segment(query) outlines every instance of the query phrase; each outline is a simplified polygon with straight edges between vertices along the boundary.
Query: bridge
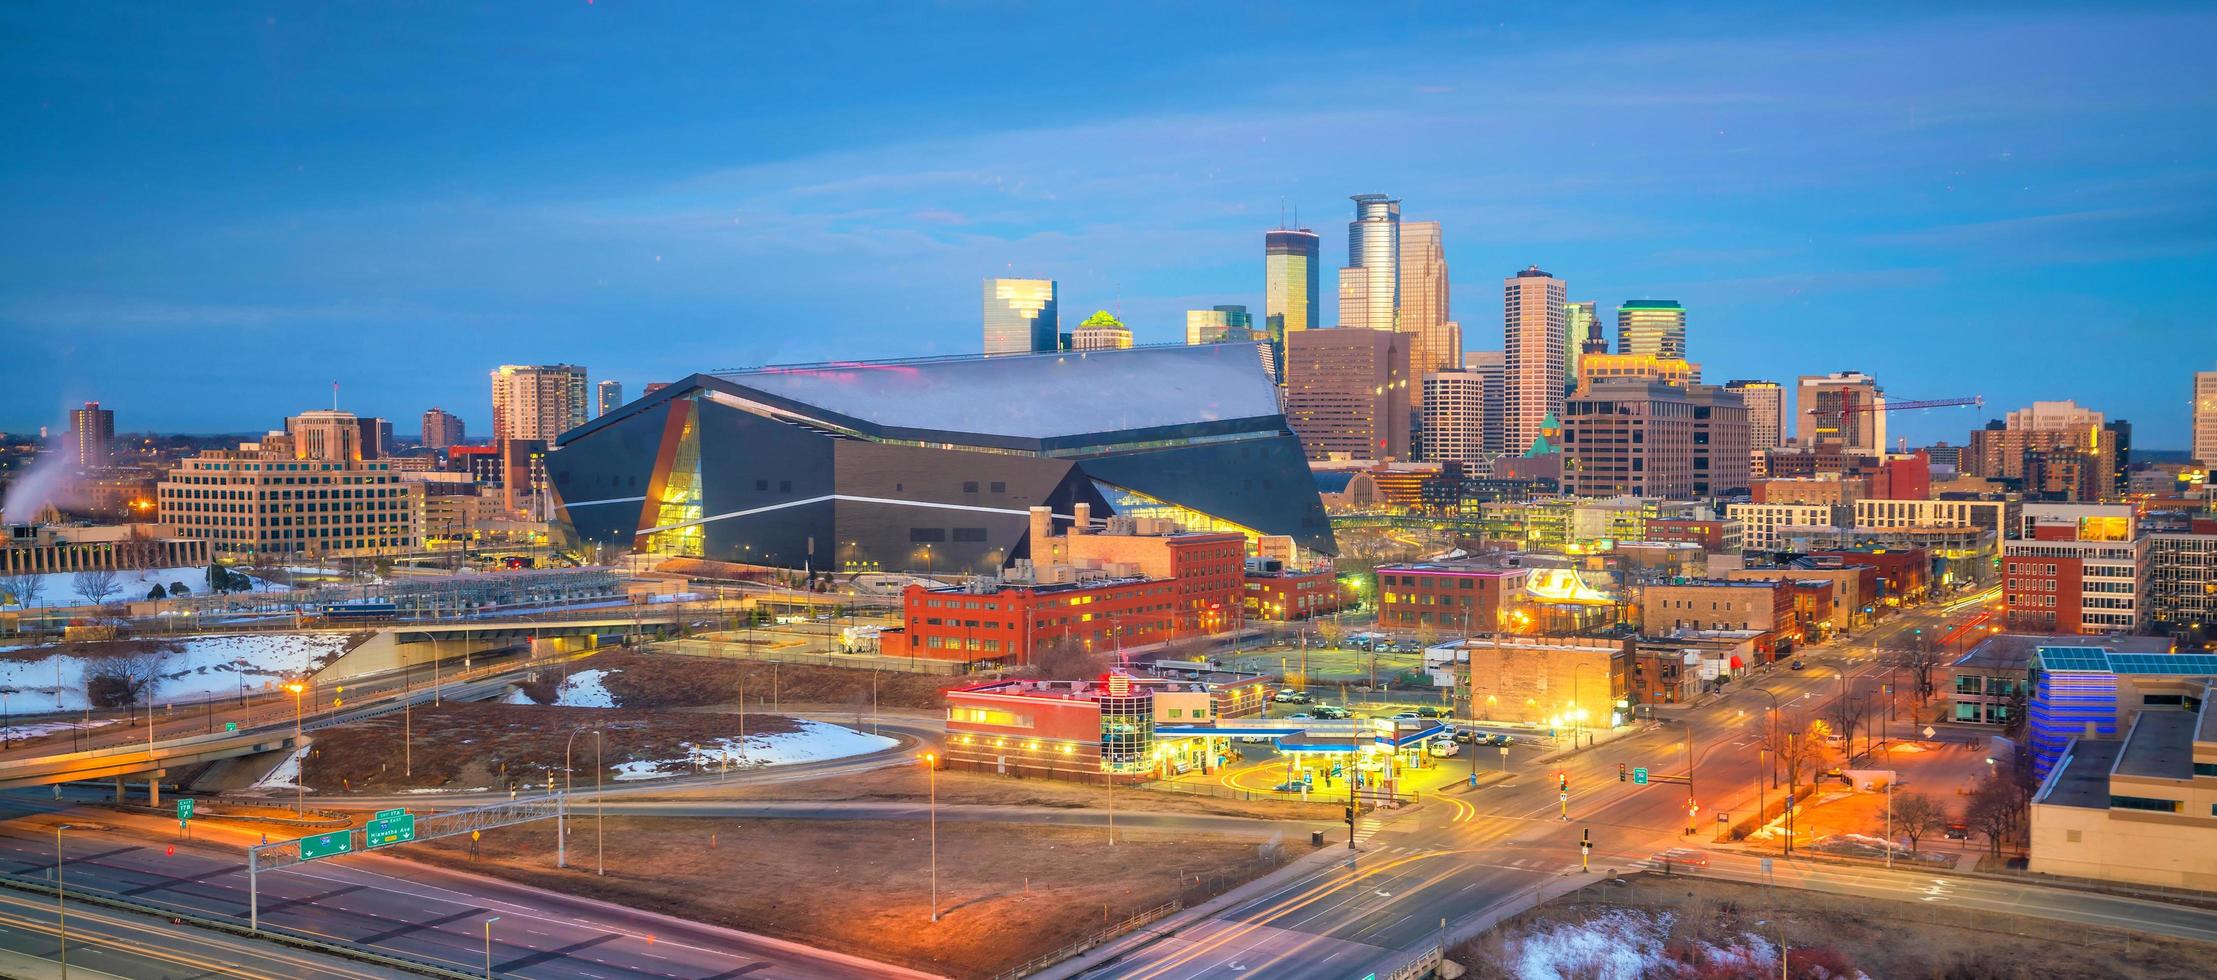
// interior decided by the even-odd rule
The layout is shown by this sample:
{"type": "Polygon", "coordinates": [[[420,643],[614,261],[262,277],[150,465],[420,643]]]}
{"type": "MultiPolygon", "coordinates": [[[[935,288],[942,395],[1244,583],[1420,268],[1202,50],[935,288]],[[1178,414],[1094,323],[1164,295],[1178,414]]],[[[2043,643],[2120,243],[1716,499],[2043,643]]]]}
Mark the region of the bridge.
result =
{"type": "Polygon", "coordinates": [[[496,621],[469,621],[445,624],[416,624],[381,627],[314,675],[315,683],[326,684],[366,675],[387,673],[462,659],[467,667],[474,656],[529,647],[533,657],[568,654],[596,648],[612,638],[661,637],[674,631],[682,617],[664,614],[653,619],[622,617],[618,618],[496,621]]]}
{"type": "Polygon", "coordinates": [[[185,767],[237,757],[296,748],[307,741],[304,735],[297,743],[293,731],[264,730],[227,732],[158,740],[148,743],[43,755],[0,761],[0,790],[114,778],[121,799],[123,776],[144,776],[149,783],[149,806],[159,806],[159,781],[170,767],[185,767]]]}

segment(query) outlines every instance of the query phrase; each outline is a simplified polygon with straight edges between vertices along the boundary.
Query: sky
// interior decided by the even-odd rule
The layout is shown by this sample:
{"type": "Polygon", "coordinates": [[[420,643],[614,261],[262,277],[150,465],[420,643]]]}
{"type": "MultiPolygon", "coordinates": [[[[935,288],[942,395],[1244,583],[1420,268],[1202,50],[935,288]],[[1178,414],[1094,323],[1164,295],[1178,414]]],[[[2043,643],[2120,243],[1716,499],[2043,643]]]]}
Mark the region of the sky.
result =
{"type": "Polygon", "coordinates": [[[1897,413],[1889,427],[1916,442],[1947,440],[2032,399],[2070,399],[2133,422],[2138,448],[2184,447],[2191,370],[2217,368],[2217,328],[2207,311],[2217,249],[2217,9],[2189,4],[1592,5],[1588,4],[699,4],[580,0],[543,4],[5,4],[0,11],[0,363],[0,431],[61,425],[68,406],[97,398],[125,431],[247,432],[332,401],[410,432],[434,404],[489,432],[488,372],[500,363],[576,363],[627,386],[764,363],[976,352],[981,278],[1008,274],[1059,279],[1066,324],[1100,307],[1118,312],[1143,343],[1180,341],[1185,309],[1263,301],[1262,233],[1294,217],[1323,235],[1327,318],[1355,193],[1399,196],[1406,219],[1442,221],[1455,314],[1469,350],[1500,349],[1501,278],[1534,263],[1566,280],[1572,300],[1679,299],[1689,310],[1690,353],[1711,381],[1864,370],[1898,400],[1982,396],[1987,406],[1897,413]]]}

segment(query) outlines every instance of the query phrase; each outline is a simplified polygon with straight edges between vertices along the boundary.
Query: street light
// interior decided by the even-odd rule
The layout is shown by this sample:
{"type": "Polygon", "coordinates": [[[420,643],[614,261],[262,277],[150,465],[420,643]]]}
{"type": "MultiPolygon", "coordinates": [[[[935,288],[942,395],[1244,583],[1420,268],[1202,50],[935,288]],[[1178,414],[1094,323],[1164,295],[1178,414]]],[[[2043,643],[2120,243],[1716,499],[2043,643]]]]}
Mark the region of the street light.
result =
{"type": "MultiPolygon", "coordinates": [[[[577,728],[565,742],[564,797],[560,810],[566,813],[569,797],[573,787],[572,749],[576,736],[585,732],[584,728],[577,728]]],[[[558,829],[558,868],[566,867],[566,830],[558,829]]],[[[599,738],[599,730],[595,729],[596,738],[599,738]]],[[[596,836],[599,829],[596,825],[596,836]]]]}
{"type": "Polygon", "coordinates": [[[60,945],[59,960],[61,977],[66,980],[68,967],[66,954],[67,946],[65,892],[62,841],[62,831],[75,829],[74,824],[58,824],[55,829],[56,851],[55,875],[57,890],[57,910],[60,945]]]}
{"type": "Polygon", "coordinates": [[[930,810],[930,865],[931,897],[930,921],[937,923],[938,917],[936,863],[936,764],[939,758],[933,753],[926,752],[918,757],[926,765],[929,788],[930,810]]]}
{"type": "Polygon", "coordinates": [[[491,916],[485,920],[484,925],[485,976],[489,979],[493,976],[492,967],[490,940],[490,927],[495,922],[500,921],[501,916],[491,916]]]}
{"type": "Polygon", "coordinates": [[[294,695],[295,701],[296,726],[293,747],[298,762],[294,776],[296,788],[296,818],[304,813],[304,762],[302,740],[302,695],[306,688],[301,682],[295,681],[287,684],[285,689],[294,695]]]}

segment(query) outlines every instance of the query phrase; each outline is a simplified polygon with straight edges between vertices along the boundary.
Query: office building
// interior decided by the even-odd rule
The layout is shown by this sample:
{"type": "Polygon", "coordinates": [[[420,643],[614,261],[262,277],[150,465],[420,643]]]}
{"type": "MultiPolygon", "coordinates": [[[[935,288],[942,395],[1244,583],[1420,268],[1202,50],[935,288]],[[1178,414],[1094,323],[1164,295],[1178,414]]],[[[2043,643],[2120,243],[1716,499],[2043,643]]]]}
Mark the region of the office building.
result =
{"type": "Polygon", "coordinates": [[[1744,493],[1751,484],[1752,466],[1750,460],[1751,427],[1745,403],[1737,393],[1714,385],[1691,384],[1687,388],[1687,396],[1693,407],[1693,495],[1698,498],[1729,496],[1744,493]]]}
{"type": "Polygon", "coordinates": [[[76,467],[80,469],[93,469],[107,465],[111,458],[114,435],[114,414],[112,410],[103,409],[98,402],[87,402],[80,408],[71,411],[68,438],[69,451],[76,467]]]}
{"type": "Polygon", "coordinates": [[[1251,318],[1245,305],[1218,305],[1208,310],[1187,310],[1185,342],[1190,344],[1217,343],[1230,338],[1242,340],[1253,340],[1251,318]]]}
{"type": "Polygon", "coordinates": [[[1307,229],[1278,229],[1266,233],[1265,317],[1264,332],[1268,335],[1280,367],[1277,380],[1282,384],[1285,345],[1289,335],[1321,326],[1319,298],[1320,253],[1319,236],[1307,229]]]}
{"type": "Polygon", "coordinates": [[[2019,536],[2003,544],[2003,566],[2006,625],[2013,630],[2069,634],[2131,633],[2146,623],[2146,575],[2150,542],[2138,533],[2137,519],[2130,505],[2023,503],[2019,536]]]}
{"type": "Polygon", "coordinates": [[[1597,319],[1597,301],[1573,301],[1565,304],[1565,359],[1567,384],[1573,388],[1581,376],[1581,364],[1589,342],[1601,339],[1601,326],[1597,319]]]}
{"type": "Polygon", "coordinates": [[[1498,403],[1499,373],[1465,369],[1436,371],[1424,376],[1423,455],[1428,461],[1473,464],[1490,461],[1499,451],[1486,449],[1488,387],[1493,388],[1496,407],[1498,403]]]}
{"type": "Polygon", "coordinates": [[[1616,354],[1597,352],[1584,355],[1572,385],[1573,392],[1592,381],[1617,378],[1655,381],[1679,387],[1684,387],[1700,382],[1701,366],[1681,359],[1661,358],[1644,354],[1616,354]]]}
{"type": "Polygon", "coordinates": [[[1288,337],[1285,418],[1309,459],[1406,460],[1409,456],[1408,337],[1389,330],[1342,328],[1301,332],[1288,337]]]}
{"type": "Polygon", "coordinates": [[[2191,456],[2193,460],[2206,466],[2217,467],[2217,371],[2199,371],[2194,374],[2191,401],[2191,456]]]}
{"type": "Polygon", "coordinates": [[[1527,624],[1530,620],[1526,587],[1534,569],[1490,559],[1465,559],[1397,563],[1375,568],[1378,595],[1377,626],[1403,630],[1434,628],[1461,634],[1516,630],[1515,613],[1525,611],[1527,624]]]}
{"type": "Polygon", "coordinates": [[[1675,300],[1628,300],[1618,308],[1618,353],[1644,355],[1662,359],[1684,359],[1688,358],[1685,312],[1682,306],[1675,300]]]}
{"type": "Polygon", "coordinates": [[[1543,420],[1556,416],[1562,411],[1566,381],[1565,283],[1534,266],[1504,279],[1504,449],[1511,453],[1524,453],[1538,437],[1543,420]]]}
{"type": "MultiPolygon", "coordinates": [[[[1419,379],[1434,371],[1460,369],[1462,348],[1459,325],[1451,319],[1448,269],[1444,257],[1440,223],[1436,221],[1402,222],[1398,262],[1399,307],[1396,330],[1410,335],[1411,376],[1419,379]]],[[[1412,385],[1412,405],[1422,406],[1422,385],[1412,385]]]]}
{"type": "Polygon", "coordinates": [[[1132,332],[1117,317],[1105,310],[1099,310],[1080,323],[1072,332],[1070,348],[1075,351],[1108,350],[1126,349],[1133,346],[1132,332]]]}
{"type": "Polygon", "coordinates": [[[983,354],[997,355],[1053,352],[1061,346],[1057,282],[1045,279],[988,278],[983,281],[983,354]]]}
{"type": "Polygon", "coordinates": [[[1787,546],[1789,529],[1831,527],[1837,523],[1837,512],[1834,506],[1825,504],[1782,503],[1731,503],[1726,507],[1727,519],[1739,522],[1742,528],[1742,541],[1745,549],[1763,551],[1784,550],[1787,546]]]}
{"type": "Polygon", "coordinates": [[[1783,388],[1775,382],[1759,380],[1739,379],[1726,382],[1725,387],[1739,394],[1748,411],[1750,428],[1751,476],[1767,476],[1764,464],[1766,458],[1765,451],[1782,445],[1788,429],[1785,423],[1785,401],[1783,388]]]}
{"type": "Polygon", "coordinates": [[[2134,885],[2201,891],[2217,890],[2217,701],[2206,674],[2217,672],[2217,656],[2205,654],[2149,655],[2077,654],[2056,649],[2053,659],[2044,654],[2041,684],[2062,696],[2138,694],[2146,703],[2121,737],[2088,735],[2085,729],[2056,732],[2065,742],[2029,805],[2029,871],[2034,874],[2098,879],[2134,885]]]}
{"type": "Polygon", "coordinates": [[[583,424],[588,418],[587,371],[581,366],[559,364],[542,366],[504,365],[491,373],[494,444],[511,439],[554,440],[564,432],[583,424]]]}
{"type": "Polygon", "coordinates": [[[1883,391],[1874,379],[1859,372],[1848,371],[1827,375],[1803,376],[1798,379],[1796,405],[1796,435],[1800,446],[1875,457],[1886,452],[1886,417],[1883,391]]]}
{"type": "Polygon", "coordinates": [[[462,419],[435,406],[424,413],[422,420],[422,443],[425,448],[439,450],[462,444],[465,440],[464,425],[462,419]]]}
{"type": "Polygon", "coordinates": [[[595,417],[606,414],[621,405],[623,401],[623,389],[620,382],[613,380],[603,380],[596,385],[596,396],[597,400],[595,417]]]}
{"type": "Polygon", "coordinates": [[[2105,421],[2103,413],[2079,406],[2072,400],[2057,401],[2036,401],[2026,408],[2011,411],[2005,414],[2003,427],[2014,430],[2081,430],[2101,427],[2105,421]]]}
{"type": "Polygon", "coordinates": [[[350,412],[314,411],[287,420],[291,433],[271,433],[259,442],[242,443],[234,450],[211,450],[183,460],[157,485],[158,520],[181,536],[205,539],[217,553],[248,556],[342,556],[398,553],[421,547],[419,489],[392,470],[389,461],[357,459],[359,431],[350,412]]]}
{"type": "Polygon", "coordinates": [[[1365,194],[1352,197],[1356,205],[1356,220],[1349,223],[1348,266],[1340,270],[1340,326],[1397,331],[1397,314],[1401,304],[1399,270],[1401,243],[1400,201],[1378,194],[1365,194]]]}
{"type": "Polygon", "coordinates": [[[557,520],[576,538],[656,554],[792,569],[909,569],[937,574],[994,573],[1031,554],[1028,508],[1043,505],[1064,516],[1082,502],[1101,515],[1166,518],[1192,531],[1289,536],[1301,549],[1327,555],[1337,550],[1300,446],[1279,409],[1277,388],[1258,370],[1253,349],[1236,343],[1059,353],[770,367],[731,373],[695,374],[566,435],[545,459],[557,520]]]}
{"type": "Polygon", "coordinates": [[[1630,379],[1607,379],[1585,386],[1566,403],[1562,414],[1563,492],[1578,497],[1605,497],[1623,494],[1683,499],[1694,496],[1694,454],[1693,407],[1684,389],[1659,382],[1630,379]]]}
{"type": "Polygon", "coordinates": [[[1506,451],[1504,406],[1505,396],[1505,354],[1500,351],[1474,351],[1465,353],[1464,359],[1465,369],[1478,375],[1483,383],[1482,406],[1481,451],[1490,456],[1498,456],[1506,451]]]}
{"type": "Polygon", "coordinates": [[[2217,632],[2217,520],[2199,519],[2186,530],[2166,530],[2148,534],[2148,620],[2153,627],[2164,632],[2194,635],[2197,640],[2217,632]]]}

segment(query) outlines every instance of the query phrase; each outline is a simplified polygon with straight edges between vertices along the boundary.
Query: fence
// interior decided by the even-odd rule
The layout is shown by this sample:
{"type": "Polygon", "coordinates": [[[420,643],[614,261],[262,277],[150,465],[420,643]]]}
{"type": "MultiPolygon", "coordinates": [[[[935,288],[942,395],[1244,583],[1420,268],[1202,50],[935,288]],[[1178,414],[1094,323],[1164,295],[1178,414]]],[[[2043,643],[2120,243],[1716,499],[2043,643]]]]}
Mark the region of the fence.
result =
{"type": "Polygon", "coordinates": [[[1036,972],[1097,947],[1177,912],[1183,908],[1183,901],[1173,901],[1136,914],[1110,927],[1053,952],[1034,959],[996,975],[992,980],[1013,980],[1036,972]]]}
{"type": "Polygon", "coordinates": [[[953,676],[968,673],[965,663],[923,658],[888,657],[880,655],[752,649],[743,644],[697,639],[680,639],[649,644],[647,649],[685,655],[760,662],[953,676]]]}
{"type": "Polygon", "coordinates": [[[1306,798],[1298,794],[1284,794],[1266,790],[1246,790],[1213,783],[1178,780],[1155,780],[1137,784],[1145,791],[1246,801],[1272,801],[1326,805],[1345,805],[1345,795],[1331,796],[1318,793],[1309,794],[1306,798]]]}

